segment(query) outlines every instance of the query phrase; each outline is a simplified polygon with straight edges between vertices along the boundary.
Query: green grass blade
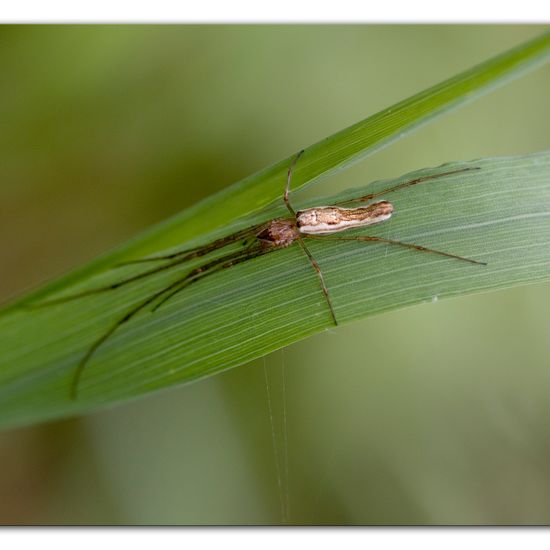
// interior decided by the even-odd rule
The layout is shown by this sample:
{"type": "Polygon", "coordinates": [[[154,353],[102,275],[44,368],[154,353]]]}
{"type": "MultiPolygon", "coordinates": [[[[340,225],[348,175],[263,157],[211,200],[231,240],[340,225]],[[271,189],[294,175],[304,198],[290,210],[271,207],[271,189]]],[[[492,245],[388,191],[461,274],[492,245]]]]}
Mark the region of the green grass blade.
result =
{"type": "MultiPolygon", "coordinates": [[[[226,270],[190,287],[155,314],[141,313],[98,350],[83,375],[78,401],[69,400],[69,388],[74,369],[90,344],[132,305],[178,275],[174,272],[161,274],[117,290],[57,306],[33,310],[20,309],[22,305],[58,291],[72,293],[75,289],[96,287],[143,268],[136,265],[117,270],[106,269],[122,260],[152,253],[189,241],[199,244],[285,212],[279,203],[289,159],[283,160],[217,194],[84,267],[20,300],[0,313],[0,426],[18,425],[87,411],[167,386],[204,377],[245,362],[330,326],[330,318],[311,267],[295,246],[226,270]],[[278,198],[278,205],[257,213],[278,198]]],[[[521,158],[485,160],[474,163],[484,168],[404,191],[391,197],[399,212],[392,221],[377,228],[378,235],[404,240],[491,262],[487,269],[425,254],[360,243],[311,242],[311,247],[323,268],[340,320],[344,322],[423,301],[546,279],[549,273],[547,256],[550,166],[548,153],[521,158]]],[[[298,188],[366,156],[436,116],[545,61],[550,57],[550,33],[538,38],[402,102],[308,148],[297,167],[292,188],[298,188]]],[[[393,183],[369,185],[361,194],[393,183]]],[[[339,197],[321,200],[327,204],[339,197]]]]}
{"type": "MultiPolygon", "coordinates": [[[[550,59],[550,32],[545,34],[469,69],[361,121],[307,148],[294,174],[293,189],[297,189],[363,159],[445,112],[474,99],[550,59]]],[[[287,169],[294,154],[248,177],[145,232],[122,246],[36,292],[33,299],[81,280],[125,258],[141,256],[196,238],[205,243],[212,232],[223,228],[238,217],[250,214],[281,198],[287,169]]]]}
{"type": "MultiPolygon", "coordinates": [[[[0,423],[6,427],[81,412],[129,398],[164,387],[201,378],[238,365],[331,326],[331,320],[314,272],[297,245],[230,268],[193,285],[154,314],[145,312],[124,327],[99,350],[84,372],[77,401],[69,400],[69,389],[73,370],[87,347],[136,301],[177,277],[176,273],[163,274],[120,289],[33,311],[15,311],[0,317],[0,423]]],[[[488,159],[419,171],[390,182],[378,182],[368,186],[369,193],[410,178],[470,166],[482,168],[428,182],[387,195],[396,208],[393,219],[372,229],[371,234],[402,240],[487,262],[486,267],[385,245],[354,242],[310,241],[310,247],[322,267],[341,324],[370,315],[426,301],[550,279],[550,151],[525,157],[488,159]]],[[[120,278],[119,269],[98,275],[83,285],[87,289],[120,278]]],[[[328,203],[364,194],[364,188],[322,200],[328,203]]],[[[263,219],[257,216],[246,221],[251,224],[263,219]]],[[[140,270],[139,266],[128,266],[125,271],[140,270]]]]}

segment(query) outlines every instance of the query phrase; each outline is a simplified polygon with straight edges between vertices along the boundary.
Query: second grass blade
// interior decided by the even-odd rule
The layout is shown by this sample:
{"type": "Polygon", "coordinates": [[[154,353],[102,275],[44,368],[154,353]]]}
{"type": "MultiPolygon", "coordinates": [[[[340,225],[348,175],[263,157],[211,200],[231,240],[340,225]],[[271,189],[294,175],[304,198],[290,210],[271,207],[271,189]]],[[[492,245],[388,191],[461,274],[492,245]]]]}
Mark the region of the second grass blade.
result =
{"type": "MultiPolygon", "coordinates": [[[[460,105],[473,100],[492,89],[550,60],[550,32],[545,34],[469,69],[377,113],[307,148],[293,176],[293,190],[297,189],[333,172],[365,158],[434,118],[460,105]]],[[[286,172],[294,154],[248,177],[136,237],[124,245],[34,293],[33,299],[80,280],[123,259],[147,255],[164,248],[177,245],[192,239],[204,242],[210,239],[212,232],[223,228],[238,217],[250,214],[281,198],[286,172]]]]}

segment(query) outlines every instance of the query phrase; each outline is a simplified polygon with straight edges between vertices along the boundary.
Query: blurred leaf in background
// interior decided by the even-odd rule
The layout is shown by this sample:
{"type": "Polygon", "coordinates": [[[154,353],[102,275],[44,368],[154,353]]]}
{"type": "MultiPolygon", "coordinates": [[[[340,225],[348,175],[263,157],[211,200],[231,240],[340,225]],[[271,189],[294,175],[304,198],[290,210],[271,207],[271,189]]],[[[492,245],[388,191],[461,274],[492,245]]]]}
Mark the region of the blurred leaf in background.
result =
{"type": "MultiPolygon", "coordinates": [[[[1,433],[0,440],[0,523],[254,524],[282,522],[281,502],[287,503],[289,523],[547,523],[550,519],[550,446],[546,426],[550,420],[547,309],[550,287],[546,284],[418,307],[373,318],[305,340],[262,361],[226,373],[211,379],[80,419],[1,433]],[[266,394],[266,371],[273,419],[273,431],[266,394]],[[286,446],[282,427],[288,427],[286,446]]],[[[0,27],[0,121],[0,223],[1,301],[78,265],[151,225],[263,166],[453,74],[542,32],[537,26],[90,26],[0,27]]],[[[550,74],[547,68],[523,78],[450,115],[314,189],[315,196],[451,160],[525,154],[550,148],[548,91],[550,74]]]]}

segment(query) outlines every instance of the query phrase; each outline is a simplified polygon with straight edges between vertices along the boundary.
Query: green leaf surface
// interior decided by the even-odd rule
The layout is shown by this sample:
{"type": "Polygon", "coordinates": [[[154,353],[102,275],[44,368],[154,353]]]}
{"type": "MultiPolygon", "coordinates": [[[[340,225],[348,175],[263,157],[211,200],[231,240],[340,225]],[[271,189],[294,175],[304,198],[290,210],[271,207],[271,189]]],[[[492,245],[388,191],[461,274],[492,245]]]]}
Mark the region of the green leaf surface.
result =
{"type": "MultiPolygon", "coordinates": [[[[83,373],[77,400],[70,400],[70,385],[77,364],[90,345],[134,304],[198,265],[196,261],[115,290],[36,310],[22,307],[58,292],[68,294],[108,284],[144,269],[143,264],[111,269],[121,259],[136,258],[187,242],[195,245],[286,213],[280,199],[289,158],[221,192],[70,275],[47,286],[6,309],[0,316],[0,426],[14,426],[87,411],[164,387],[201,378],[241,364],[333,325],[315,273],[297,245],[227,269],[189,287],[154,314],[144,311],[114,334],[95,354],[83,373]],[[260,210],[278,198],[277,205],[260,210]]],[[[379,182],[335,197],[320,199],[310,204],[326,204],[380,190],[410,178],[472,166],[481,168],[408,188],[388,196],[397,210],[392,220],[374,228],[370,234],[406,241],[487,262],[487,267],[385,245],[355,242],[312,241],[309,246],[321,265],[340,323],[428,300],[549,279],[550,154],[542,153],[528,157],[492,159],[422,170],[390,182],[379,182]]],[[[373,116],[307,149],[297,166],[292,184],[295,189],[364,157],[431,118],[548,59],[550,52],[550,34],[546,34],[373,116]]]]}

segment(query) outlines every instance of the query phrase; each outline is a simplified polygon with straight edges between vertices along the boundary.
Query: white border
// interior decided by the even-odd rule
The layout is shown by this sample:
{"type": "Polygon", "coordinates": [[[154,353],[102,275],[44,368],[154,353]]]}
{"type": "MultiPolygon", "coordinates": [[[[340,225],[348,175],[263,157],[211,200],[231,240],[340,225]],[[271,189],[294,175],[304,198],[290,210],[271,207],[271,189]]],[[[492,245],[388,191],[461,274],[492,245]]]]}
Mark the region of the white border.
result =
{"type": "Polygon", "coordinates": [[[3,2],[0,11],[0,22],[92,22],[163,23],[176,22],[199,23],[287,23],[291,22],[320,23],[400,23],[404,22],[417,23],[480,23],[533,23],[550,22],[550,3],[543,0],[527,0],[494,4],[494,0],[463,0],[451,3],[431,0],[387,0],[383,2],[354,0],[340,0],[329,2],[321,0],[280,0],[276,1],[226,0],[132,0],[80,0],[20,0],[13,2],[3,2]]]}
{"type": "Polygon", "coordinates": [[[514,550],[526,546],[531,550],[547,550],[550,536],[549,530],[533,529],[476,529],[434,528],[430,529],[390,528],[254,528],[250,529],[204,528],[174,528],[100,529],[16,529],[2,529],[0,541],[7,548],[39,548],[43,550],[88,550],[107,549],[112,547],[136,550],[155,548],[166,550],[222,548],[226,550],[275,550],[295,548],[314,548],[318,550],[345,546],[346,550],[418,548],[424,550],[465,550],[495,548],[499,550],[514,550]]]}

